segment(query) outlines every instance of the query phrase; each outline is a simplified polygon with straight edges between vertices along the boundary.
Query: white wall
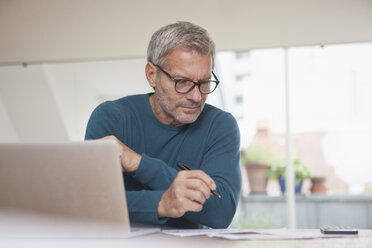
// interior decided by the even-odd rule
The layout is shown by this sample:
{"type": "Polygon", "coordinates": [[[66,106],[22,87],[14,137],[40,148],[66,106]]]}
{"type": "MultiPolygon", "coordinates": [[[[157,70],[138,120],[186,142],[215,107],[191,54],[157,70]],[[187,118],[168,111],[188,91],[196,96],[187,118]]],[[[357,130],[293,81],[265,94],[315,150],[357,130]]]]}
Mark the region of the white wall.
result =
{"type": "Polygon", "coordinates": [[[6,141],[53,141],[58,140],[62,141],[68,139],[65,127],[62,122],[61,117],[54,98],[51,93],[50,88],[43,72],[41,66],[31,66],[27,67],[15,66],[10,66],[6,67],[0,67],[0,96],[2,101],[2,105],[5,109],[2,113],[1,118],[6,120],[0,127],[3,133],[13,133],[18,134],[5,137],[6,141]]]}
{"type": "Polygon", "coordinates": [[[147,83],[144,73],[146,59],[136,59],[134,60],[123,60],[92,62],[66,63],[56,64],[20,66],[4,66],[0,68],[0,142],[36,141],[51,141],[80,140],[84,138],[86,125],[90,115],[96,106],[106,100],[113,100],[127,95],[151,92],[151,88],[147,83]]]}
{"type": "Polygon", "coordinates": [[[194,22],[206,28],[216,42],[218,50],[243,50],[259,48],[371,41],[372,37],[372,0],[279,0],[191,0],[185,1],[163,0],[138,0],[134,1],[126,0],[13,0],[11,1],[0,1],[0,64],[28,62],[61,61],[131,57],[144,57],[150,36],[159,27],[178,20],[186,20],[194,22]]]}
{"type": "Polygon", "coordinates": [[[0,142],[15,142],[19,141],[19,139],[15,129],[14,128],[13,124],[7,112],[7,110],[2,101],[0,96],[0,142]]]}
{"type": "MultiPolygon", "coordinates": [[[[106,99],[111,99],[135,93],[142,93],[150,91],[144,77],[144,68],[146,48],[152,33],[161,26],[179,20],[186,20],[194,22],[206,28],[216,43],[218,50],[243,50],[255,48],[351,42],[372,40],[372,1],[366,0],[310,1],[304,0],[229,0],[182,1],[164,0],[153,1],[147,0],[130,1],[126,0],[20,0],[0,1],[0,141],[33,141],[81,139],[90,113],[96,105],[106,99]],[[124,60],[108,60],[120,58],[139,58],[131,68],[124,60]],[[31,64],[27,67],[15,66],[25,62],[31,64]],[[103,62],[78,62],[97,60],[103,62]]],[[[210,99],[216,102],[217,95],[210,99]]]]}
{"type": "Polygon", "coordinates": [[[106,100],[114,100],[128,95],[152,92],[151,88],[147,83],[144,72],[146,63],[145,59],[134,59],[130,60],[119,60],[111,61],[89,62],[54,64],[44,65],[43,68],[46,75],[66,126],[71,140],[80,140],[84,138],[86,125],[91,113],[97,105],[106,100]]]}

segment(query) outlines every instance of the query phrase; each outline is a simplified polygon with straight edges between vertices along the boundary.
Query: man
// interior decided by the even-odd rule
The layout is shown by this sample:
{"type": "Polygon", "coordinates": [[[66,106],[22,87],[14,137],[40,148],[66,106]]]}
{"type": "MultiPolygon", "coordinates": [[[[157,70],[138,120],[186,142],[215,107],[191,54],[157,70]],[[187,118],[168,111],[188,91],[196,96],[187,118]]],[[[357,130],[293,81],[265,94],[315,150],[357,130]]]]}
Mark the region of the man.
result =
{"type": "Polygon", "coordinates": [[[182,228],[195,228],[203,225],[215,228],[225,228],[230,224],[235,212],[239,198],[241,183],[239,160],[240,137],[236,121],[230,114],[205,103],[208,94],[214,91],[219,82],[212,70],[214,66],[215,46],[205,29],[188,22],[179,22],[164,27],[154,33],[149,44],[145,73],[150,86],[154,89],[154,93],[124,97],[120,99],[103,103],[94,110],[87,126],[86,139],[112,139],[118,143],[121,162],[124,172],[124,179],[129,212],[131,222],[142,222],[182,228]],[[188,166],[191,170],[179,171],[178,162],[188,166]],[[215,189],[222,197],[218,198],[210,192],[215,189]]]}

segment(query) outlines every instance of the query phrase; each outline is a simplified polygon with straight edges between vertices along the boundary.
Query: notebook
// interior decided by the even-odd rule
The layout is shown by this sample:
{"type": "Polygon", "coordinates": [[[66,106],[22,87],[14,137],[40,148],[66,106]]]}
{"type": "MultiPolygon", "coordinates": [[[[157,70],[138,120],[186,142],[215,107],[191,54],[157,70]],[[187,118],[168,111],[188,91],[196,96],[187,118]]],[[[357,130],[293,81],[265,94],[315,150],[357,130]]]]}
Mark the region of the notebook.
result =
{"type": "Polygon", "coordinates": [[[113,237],[128,237],[156,231],[155,229],[137,230],[135,233],[131,232],[125,195],[123,176],[119,158],[119,151],[116,143],[112,141],[87,141],[85,142],[46,143],[24,143],[0,144],[0,235],[11,237],[113,237]]]}

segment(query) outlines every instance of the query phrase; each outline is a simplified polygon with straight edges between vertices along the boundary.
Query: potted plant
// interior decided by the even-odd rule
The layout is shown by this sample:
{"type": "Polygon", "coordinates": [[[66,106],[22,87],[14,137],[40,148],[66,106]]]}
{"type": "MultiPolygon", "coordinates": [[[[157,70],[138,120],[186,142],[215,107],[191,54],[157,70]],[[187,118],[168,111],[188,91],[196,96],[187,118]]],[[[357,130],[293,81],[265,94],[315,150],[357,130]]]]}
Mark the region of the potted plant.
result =
{"type": "Polygon", "coordinates": [[[326,181],[326,177],[318,176],[312,176],[311,179],[312,186],[311,187],[311,193],[316,194],[326,194],[327,192],[326,181]]]}
{"type": "MultiPolygon", "coordinates": [[[[285,189],[286,163],[284,160],[280,160],[273,162],[269,169],[266,172],[267,177],[271,179],[278,179],[281,191],[284,195],[285,189]]],[[[309,170],[306,164],[301,161],[299,160],[301,159],[296,158],[293,162],[294,169],[295,175],[295,190],[296,194],[300,194],[302,189],[302,184],[305,179],[311,178],[311,175],[309,170]]]]}
{"type": "Polygon", "coordinates": [[[271,163],[274,159],[274,155],[267,147],[259,145],[250,146],[242,150],[242,154],[241,161],[242,165],[245,166],[248,176],[250,188],[250,194],[266,194],[266,190],[268,179],[266,175],[266,171],[270,166],[271,163]]]}

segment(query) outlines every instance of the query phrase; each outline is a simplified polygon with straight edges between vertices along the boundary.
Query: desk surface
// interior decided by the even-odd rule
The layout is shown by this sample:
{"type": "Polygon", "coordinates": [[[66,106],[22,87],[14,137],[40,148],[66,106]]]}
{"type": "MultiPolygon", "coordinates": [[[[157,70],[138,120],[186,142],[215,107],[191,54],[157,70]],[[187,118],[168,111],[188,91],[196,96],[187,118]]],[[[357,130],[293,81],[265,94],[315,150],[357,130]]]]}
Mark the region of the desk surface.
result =
{"type": "Polygon", "coordinates": [[[236,248],[243,247],[274,247],[278,248],[285,247],[313,247],[365,247],[372,248],[372,230],[360,230],[359,237],[341,238],[313,239],[309,240],[262,240],[258,241],[244,240],[234,241],[215,238],[203,237],[180,237],[172,236],[160,233],[145,236],[126,239],[86,239],[82,240],[76,239],[50,239],[44,240],[34,239],[0,240],[1,247],[54,247],[72,248],[77,247],[82,248],[86,247],[93,248],[99,247],[120,248],[129,247],[138,248],[143,247],[158,248],[180,248],[184,247],[191,248],[201,247],[206,248],[220,248],[232,247],[236,248]]]}

